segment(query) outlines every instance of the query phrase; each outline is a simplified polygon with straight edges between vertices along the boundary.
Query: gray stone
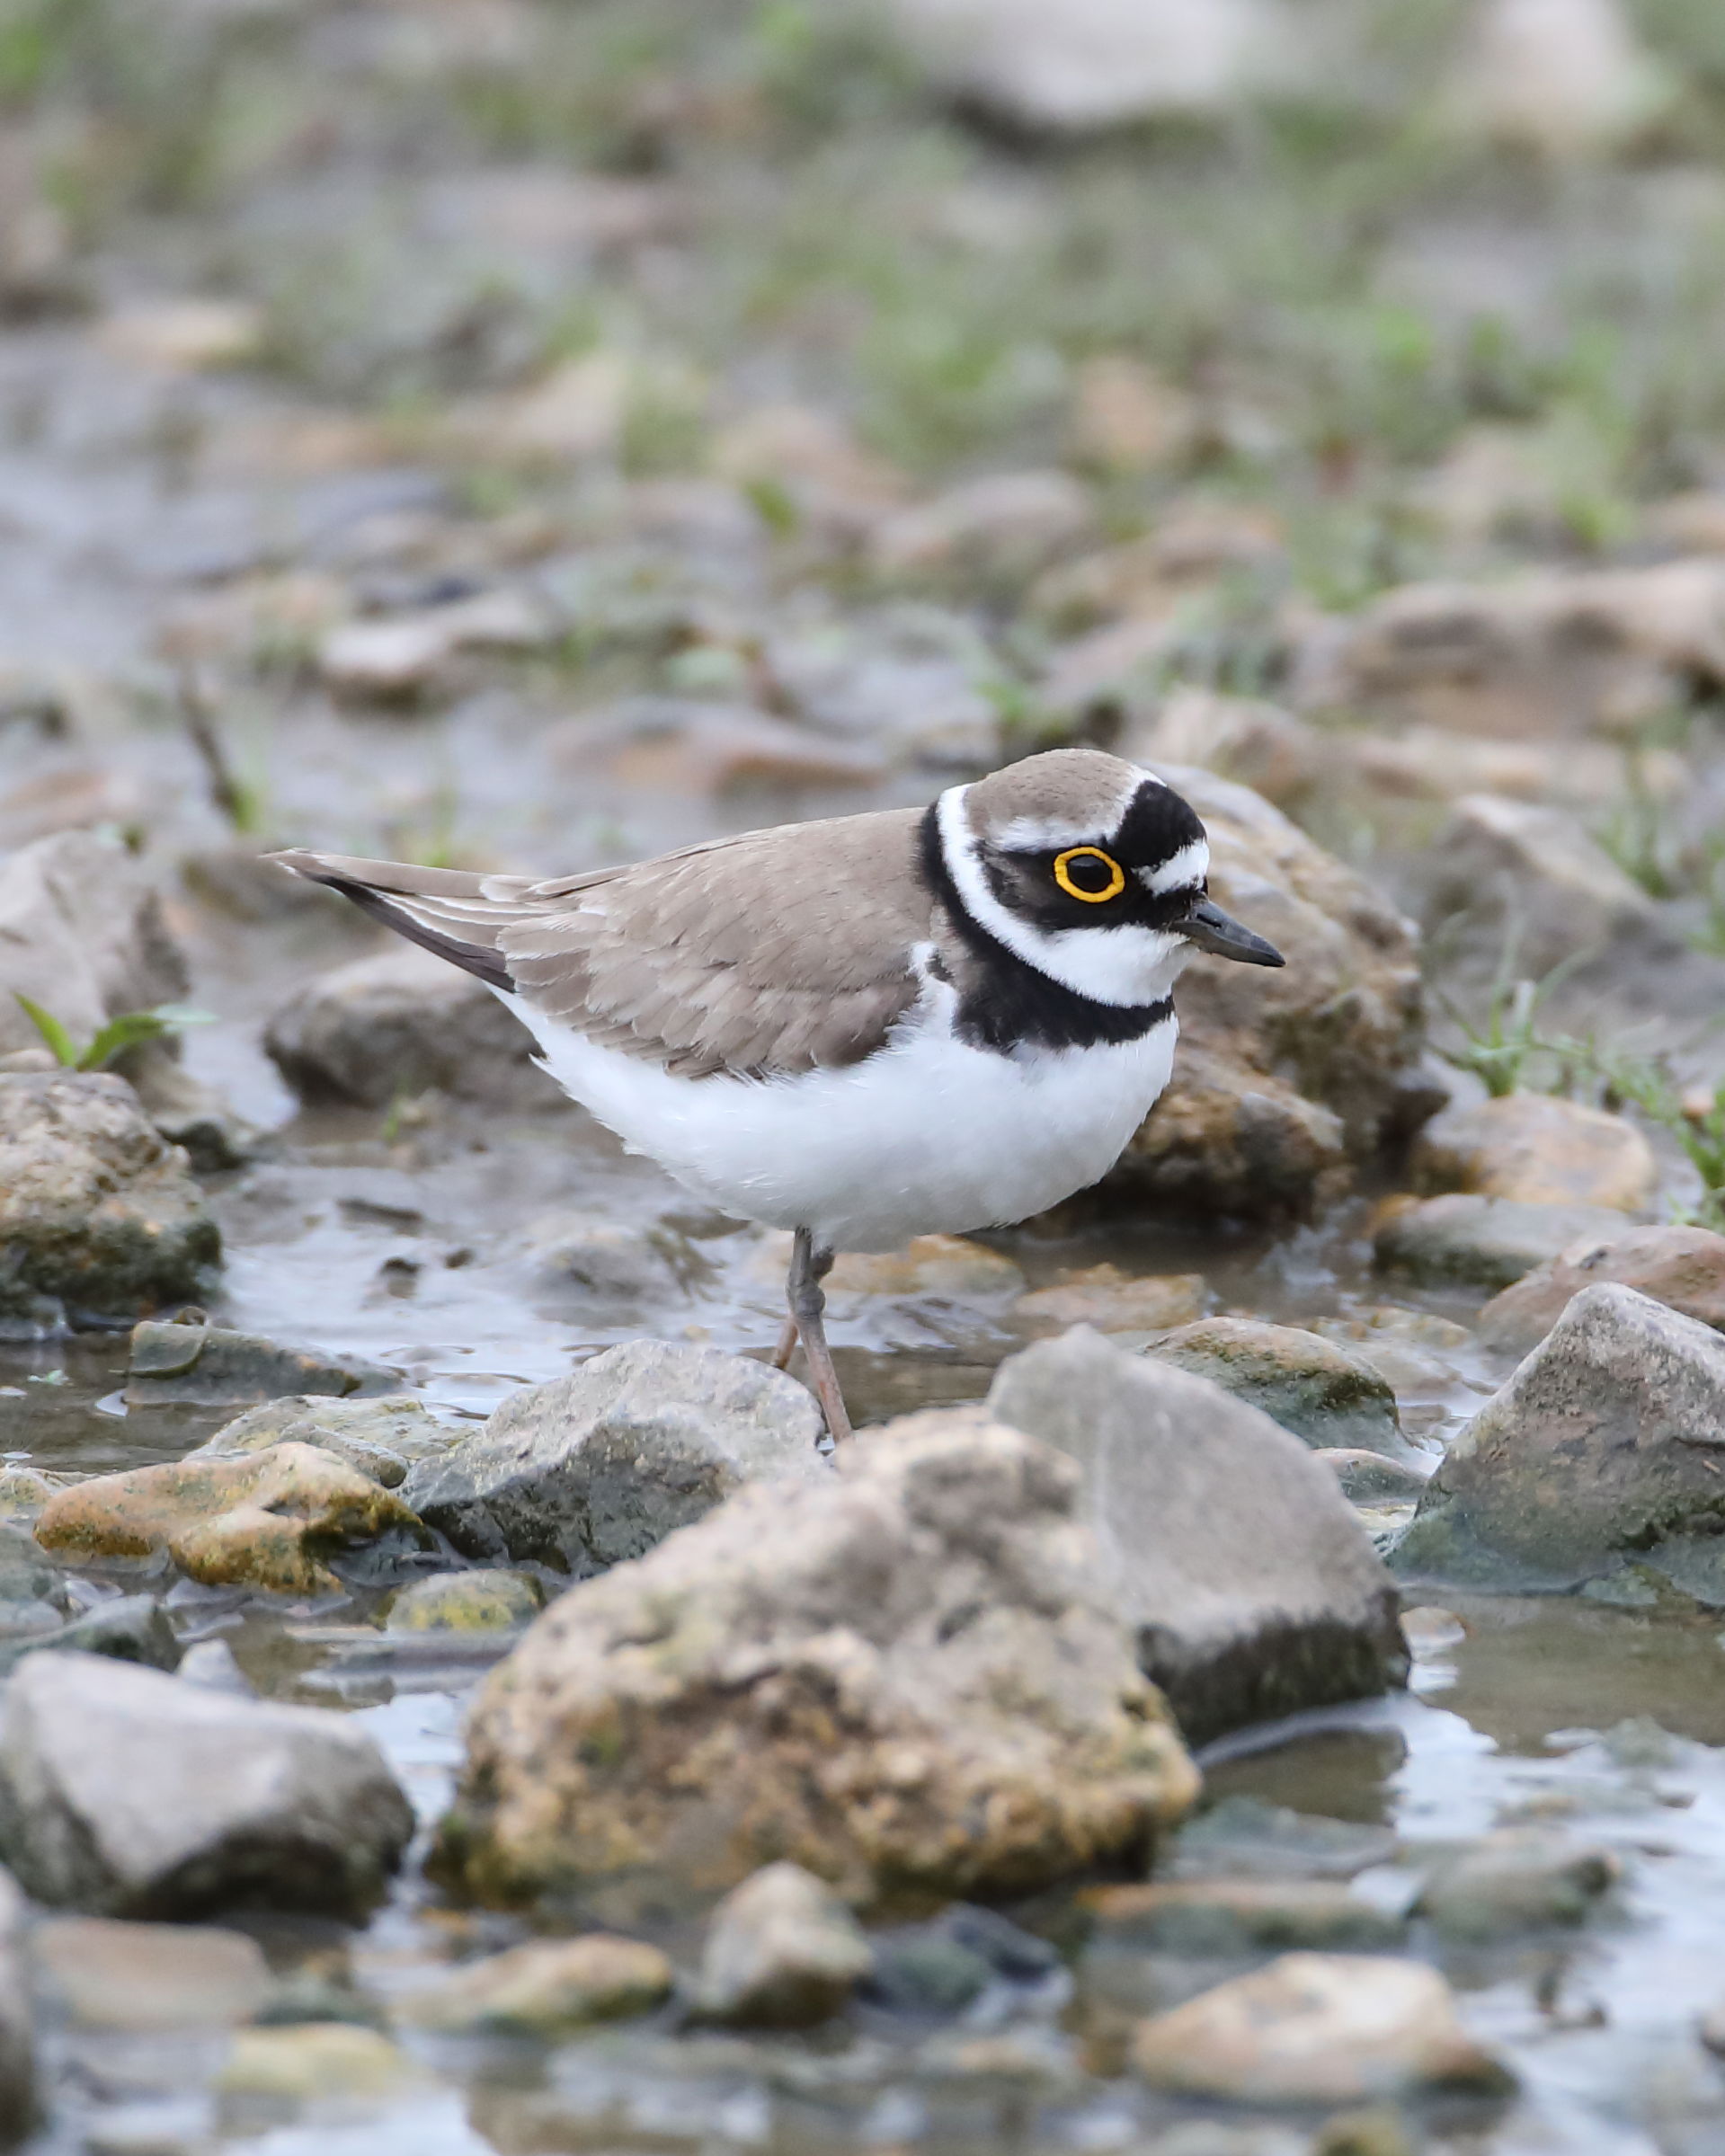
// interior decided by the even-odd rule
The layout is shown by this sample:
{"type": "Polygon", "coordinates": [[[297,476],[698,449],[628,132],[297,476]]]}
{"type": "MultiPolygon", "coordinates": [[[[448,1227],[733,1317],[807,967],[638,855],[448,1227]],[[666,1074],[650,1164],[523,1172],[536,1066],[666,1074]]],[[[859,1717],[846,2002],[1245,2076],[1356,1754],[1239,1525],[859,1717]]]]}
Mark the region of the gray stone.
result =
{"type": "Polygon", "coordinates": [[[0,1711],[0,1844],[27,1889],[39,1900],[102,1914],[173,1918],[247,1904],[355,1917],[374,1904],[413,1834],[413,1814],[370,1737],[334,1712],[237,1699],[91,1655],[41,1652],[27,1658],[10,1680],[0,1711]]]}
{"type": "Polygon", "coordinates": [[[1224,1316],[1180,1326],[1145,1352],[1156,1358],[1208,1379],[1313,1446],[1383,1451],[1398,1448],[1400,1437],[1394,1390],[1372,1365],[1341,1344],[1299,1328],[1224,1316]]]}
{"type": "Polygon", "coordinates": [[[50,1633],[5,1642],[0,1648],[0,1675],[16,1667],[24,1657],[44,1649],[68,1650],[165,1671],[174,1671],[181,1658],[181,1647],[162,1604],[149,1594],[138,1594],[108,1599],[50,1633]]]}
{"type": "Polygon", "coordinates": [[[1472,1941],[1494,1939],[1555,1926],[1572,1927],[1582,1923],[1621,1876],[1621,1865],[1612,1850],[1540,1830],[1510,1830],[1488,1836],[1475,1845],[1441,1859],[1429,1873],[1416,1908],[1446,1938],[1472,1941]]]}
{"type": "Polygon", "coordinates": [[[1417,1498],[1426,1486],[1427,1476],[1420,1468],[1402,1460],[1393,1460],[1365,1450],[1319,1449],[1313,1455],[1334,1473],[1344,1495],[1354,1504],[1417,1498]]]}
{"type": "Polygon", "coordinates": [[[1660,1566],[1676,1552],[1680,1570],[1692,1536],[1715,1546],[1725,1513],[1725,1338],[1625,1286],[1601,1283],[1577,1294],[1556,1326],[1452,1443],[1392,1562],[1407,1576],[1567,1587],[1604,1576],[1628,1560],[1660,1566]]]}
{"type": "Polygon", "coordinates": [[[1479,1335],[1489,1345],[1524,1355],[1551,1331],[1574,1295],[1588,1286],[1608,1282],[1629,1287],[1720,1331],[1725,1331],[1725,1237],[1703,1228],[1670,1223],[1623,1229],[1613,1235],[1585,1239],[1544,1263],[1495,1297],[1479,1315],[1479,1335]]]}
{"type": "Polygon", "coordinates": [[[868,1942],[854,1916],[826,1883],[792,1862],[765,1866],[734,1889],[715,1911],[705,1942],[696,2002],[702,2018],[740,2025],[782,2027],[813,2027],[840,2010],[855,1985],[867,1976],[874,1961],[868,1942]]]}
{"type": "Polygon", "coordinates": [[[38,1927],[33,1939],[34,1958],[55,2000],[79,2027],[153,2035],[235,2027],[251,2019],[270,1995],[272,1979],[260,1947],[245,1933],[213,1927],[139,1923],[98,1916],[50,1919],[38,1927]]]}
{"type": "Polygon", "coordinates": [[[1431,867],[1422,912],[1423,926],[1453,963],[1491,971],[1501,967],[1505,948],[1513,949],[1516,966],[1530,979],[1539,979],[1565,960],[1604,950],[1621,954],[1667,953],[1671,943],[1649,897],[1572,817],[1561,810],[1489,794],[1463,798],[1426,855],[1431,867]]]}
{"type": "Polygon", "coordinates": [[[606,1891],[610,1907],[638,1891],[660,1907],[667,1893],[729,1888],[765,1864],[787,1858],[832,1882],[853,1904],[911,1892],[951,1897],[1027,1892],[1101,1862],[1141,1862],[1158,1832],[1186,1809],[1198,1785],[1160,1696],[1135,1668],[1130,1635],[1099,1593],[1098,1548],[1077,1517],[1079,1470],[1054,1449],[965,1409],[910,1416],[842,1451],[833,1474],[751,1485],[630,1565],[574,1585],[549,1608],[484,1685],[467,1722],[467,1760],[437,1857],[439,1876],[469,1894],[519,1904],[537,1894],[606,1891]]]}
{"type": "Polygon", "coordinates": [[[0,2145],[10,2146],[23,2140],[37,2118],[33,2011],[26,1960],[25,1930],[28,1913],[22,1893],[9,1874],[0,1873],[0,2145]]]}
{"type": "Polygon", "coordinates": [[[382,1109],[398,1097],[434,1089],[491,1105],[529,1109],[558,1105],[564,1096],[531,1060],[537,1051],[531,1034],[479,980],[424,951],[396,947],[324,973],[293,992],[269,1020],[263,1043],[290,1085],[307,1101],[342,1101],[382,1109]]]}
{"type": "Polygon", "coordinates": [[[256,1698],[256,1688],[240,1665],[227,1642],[218,1637],[199,1641],[184,1651],[176,1672],[182,1681],[239,1697],[256,1698]]]}
{"type": "Polygon", "coordinates": [[[1291,1433],[1205,1379],[1127,1353],[1082,1327],[1057,1340],[1036,1344],[1001,1365],[988,1399],[993,1415],[1063,1448],[1083,1466],[1085,1514],[1101,1550],[1101,1589],[1136,1635],[1141,1667],[1164,1690],[1190,1741],[1202,1742],[1246,1723],[1380,1691],[1404,1680],[1409,1662],[1398,1627],[1396,1587],[1331,1476],[1291,1433]]]}
{"type": "Polygon", "coordinates": [[[135,1318],[156,1307],[207,1292],[220,1258],[220,1236],[180,1150],[164,1142],[124,1080],[113,1075],[59,1071],[0,1075],[0,1326],[28,1332],[52,1328],[57,1323],[135,1318]]]}
{"type": "MultiPolygon", "coordinates": [[[[331,1452],[387,1488],[400,1487],[414,1461],[436,1458],[457,1442],[458,1427],[439,1420],[415,1396],[393,1392],[372,1397],[362,1393],[346,1398],[304,1394],[267,1400],[227,1423],[186,1458],[260,1452],[283,1443],[305,1443],[331,1452]]],[[[367,1366],[351,1362],[333,1366],[337,1375],[351,1375],[367,1366]]]]}
{"type": "Polygon", "coordinates": [[[1536,1202],[1466,1193],[1454,1193],[1399,1206],[1380,1224],[1374,1240],[1378,1264],[1425,1285],[1459,1285],[1501,1290],[1558,1255],[1578,1240],[1608,1238],[1623,1232],[1623,1213],[1603,1207],[1536,1202]]]}
{"type": "Polygon", "coordinates": [[[767,1366],[708,1347],[642,1340],[608,1350],[564,1379],[511,1394],[479,1430],[412,1473],[402,1495],[420,1517],[472,1557],[535,1559],[579,1574],[639,1556],[748,1482],[763,1479],[822,1480],[831,1470],[815,1449],[822,1427],[818,1408],[805,1388],[767,1366]]]}
{"type": "MultiPolygon", "coordinates": [[[[148,1323],[138,1324],[132,1331],[126,1390],[128,1405],[147,1406],[160,1403],[208,1406],[276,1403],[283,1395],[344,1397],[397,1393],[402,1380],[397,1371],[352,1357],[339,1357],[203,1323],[148,1323]]],[[[200,1450],[259,1450],[254,1443],[200,1450]]]]}

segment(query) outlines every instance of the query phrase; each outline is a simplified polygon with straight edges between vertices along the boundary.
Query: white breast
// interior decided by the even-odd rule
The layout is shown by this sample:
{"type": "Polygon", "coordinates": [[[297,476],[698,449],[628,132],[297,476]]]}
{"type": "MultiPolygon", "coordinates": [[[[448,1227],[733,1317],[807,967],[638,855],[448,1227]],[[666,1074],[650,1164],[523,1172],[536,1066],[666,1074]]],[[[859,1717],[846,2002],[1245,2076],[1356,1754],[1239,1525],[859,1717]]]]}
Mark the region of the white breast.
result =
{"type": "Polygon", "coordinates": [[[861,1251],[894,1248],[917,1233],[963,1231],[1024,1220],[1097,1181],[1116,1160],[1169,1080],[1177,1030],[1171,1016],[1136,1042],[1006,1057],[968,1047],[951,1034],[952,990],[930,984],[923,1004],[885,1048],[853,1068],[771,1078],[680,1078],[619,1051],[605,1048],[504,995],[541,1043],[545,1065],[561,1086],[636,1151],[651,1157],[689,1188],[734,1214],[778,1228],[808,1227],[827,1247],[861,1251]]]}

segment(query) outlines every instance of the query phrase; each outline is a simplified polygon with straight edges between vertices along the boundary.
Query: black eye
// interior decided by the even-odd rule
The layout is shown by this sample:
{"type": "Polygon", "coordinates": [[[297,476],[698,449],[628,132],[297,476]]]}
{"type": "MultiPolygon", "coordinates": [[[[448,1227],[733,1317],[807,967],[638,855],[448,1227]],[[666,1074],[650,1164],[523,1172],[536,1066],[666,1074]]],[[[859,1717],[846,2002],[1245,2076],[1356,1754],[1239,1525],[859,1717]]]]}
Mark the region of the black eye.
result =
{"type": "Polygon", "coordinates": [[[1093,904],[1116,897],[1125,887],[1125,873],[1114,858],[1097,847],[1080,847],[1061,853],[1053,863],[1053,874],[1059,887],[1070,896],[1093,904]]]}

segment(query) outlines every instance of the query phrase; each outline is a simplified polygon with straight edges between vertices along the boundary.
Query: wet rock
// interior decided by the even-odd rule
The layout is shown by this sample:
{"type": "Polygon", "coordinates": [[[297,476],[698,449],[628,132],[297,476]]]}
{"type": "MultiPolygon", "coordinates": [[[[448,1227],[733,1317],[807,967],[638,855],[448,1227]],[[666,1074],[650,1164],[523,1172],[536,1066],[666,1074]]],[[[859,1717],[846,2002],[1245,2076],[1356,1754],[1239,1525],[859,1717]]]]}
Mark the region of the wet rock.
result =
{"type": "Polygon", "coordinates": [[[1027,1331],[1058,1333],[1076,1325],[1088,1325],[1103,1333],[1151,1332],[1186,1325],[1198,1317],[1207,1297],[1207,1285],[1200,1274],[1157,1275],[1132,1278],[1110,1263],[1067,1272],[1055,1284],[1021,1295],[1012,1308],[1012,1319],[1027,1331]]]}
{"type": "Polygon", "coordinates": [[[10,1680],[0,1711],[0,1841],[25,1888],[39,1900],[115,1916],[181,1918],[243,1903],[352,1916],[372,1906],[413,1834],[413,1814],[372,1740],[341,1715],[231,1699],[147,1671],[79,1654],[32,1655],[10,1680]]]}
{"type": "Polygon", "coordinates": [[[1725,1238],[1702,1228],[1672,1224],[1626,1229],[1614,1235],[1579,1241],[1523,1276],[1486,1305],[1479,1318],[1480,1337],[1491,1346],[1522,1354],[1543,1338],[1582,1288],[1607,1282],[1628,1287],[1719,1331],[1725,1331],[1725,1238]]]}
{"type": "Polygon", "coordinates": [[[1487,794],[1463,797],[1431,846],[1421,915],[1426,932],[1456,967],[1490,973],[1501,967],[1505,948],[1514,948],[1516,965],[1531,979],[1540,978],[1565,961],[1604,951],[1626,959],[1665,951],[1669,942],[1649,897],[1573,818],[1560,809],[1487,794]]]}
{"type": "Polygon", "coordinates": [[[873,1967],[860,1988],[870,2003],[902,2015],[925,2018],[960,2014],[995,1983],[1040,1986],[1062,1973],[1061,1956],[1053,1946],[991,1911],[960,1903],[929,1922],[872,1937],[873,1967]]]}
{"type": "Polygon", "coordinates": [[[1453,1193],[1424,1201],[1398,1201],[1381,1216],[1374,1242],[1378,1264],[1423,1285],[1506,1288],[1581,1239],[1596,1240],[1620,1231],[1623,1216],[1614,1210],[1581,1204],[1541,1203],[1469,1193],[1453,1193]]]}
{"type": "Polygon", "coordinates": [[[340,1591],[328,1557],[394,1530],[422,1541],[424,1532],[410,1507],[375,1481],[319,1449],[289,1442],[252,1456],[198,1458],[93,1478],[58,1492],[40,1515],[35,1531],[42,1546],[76,1561],[167,1557],[189,1576],[209,1585],[236,1584],[299,1595],[340,1591]]]}
{"type": "Polygon", "coordinates": [[[68,1316],[73,1323],[130,1318],[155,1307],[206,1292],[221,1255],[219,1233],[190,1173],[184,1154],[162,1141],[124,1080],[110,1075],[59,1072],[0,1076],[0,1326],[27,1333],[49,1329],[68,1316]]]}
{"type": "Polygon", "coordinates": [[[1546,1832],[1512,1830],[1490,1835],[1472,1848],[1437,1863],[1422,1889],[1417,1908],[1445,1938],[1472,1941],[1500,1938],[1552,1926],[1574,1926],[1582,1923],[1620,1877],[1621,1866],[1612,1851],[1546,1832]]]}
{"type": "Polygon", "coordinates": [[[1334,1880],[1244,1878],[1107,1886],[1088,1890],[1081,1898],[1098,1939],[1107,1943],[1192,1956],[1229,1956],[1270,1950],[1372,1950],[1397,1944],[1406,1928],[1401,1920],[1334,1880]]]}
{"type": "Polygon", "coordinates": [[[826,1882],[792,1862],[767,1865],[732,1891],[713,1913],[704,1948],[695,2003],[702,2018],[742,2026],[806,2028],[840,2010],[854,1986],[868,1974],[874,1956],[857,1920],[826,1882]]]}
{"type": "Polygon", "coordinates": [[[1299,1212],[1349,1187],[1358,1165],[1438,1105],[1420,1065],[1424,1051],[1421,989],[1411,927],[1356,874],[1322,850],[1276,810],[1249,790],[1192,767],[1167,766],[1162,771],[1205,820],[1212,850],[1211,888],[1219,903],[1274,942],[1288,962],[1274,972],[1199,957],[1179,983],[1180,1050],[1171,1084],[1101,1188],[1124,1201],[1173,1202],[1204,1211],[1253,1217],[1299,1212]]]}
{"type": "Polygon", "coordinates": [[[544,1592],[536,1577],[520,1573],[488,1570],[447,1574],[413,1583],[393,1597],[386,1622],[389,1632],[480,1634],[516,1630],[531,1622],[544,1604],[544,1592]]]}
{"type": "Polygon", "coordinates": [[[1188,2096],[1270,2105],[1336,2105],[1440,2089],[1502,2093],[1510,2084],[1506,2070],[1464,2032],[1445,1978],[1423,1964],[1383,1956],[1286,1954],[1266,1967],[1202,1993],[1186,2004],[1140,2025],[1131,2056],[1135,2072],[1159,2089],[1188,2096]]]}
{"type": "Polygon", "coordinates": [[[870,547],[871,564],[879,574],[899,578],[938,574],[991,583],[1026,580],[1071,546],[1091,528],[1094,511],[1087,491],[1069,475],[1053,469],[995,475],[962,484],[929,502],[895,511],[875,527],[870,547]]]}
{"type": "Polygon", "coordinates": [[[133,1922],[104,1918],[54,1918],[39,1926],[32,1938],[33,1958],[53,1997],[78,2026],[146,2033],[233,2027],[251,2019],[273,1989],[269,1967],[255,1940],[241,1932],[212,1927],[133,1922]]]}
{"type": "Polygon", "coordinates": [[[526,1109],[555,1105],[562,1096],[532,1062],[532,1036],[480,981],[424,951],[396,947],[322,973],[293,992],[273,1013],[265,1030],[264,1045],[290,1086],[307,1101],[341,1101],[374,1108],[385,1108],[398,1097],[433,1089],[490,1105],[526,1109]]]}
{"type": "MultiPolygon", "coordinates": [[[[396,1391],[369,1396],[362,1389],[351,1397],[337,1397],[312,1392],[271,1398],[238,1415],[185,1458],[256,1453],[282,1442],[306,1443],[327,1449],[393,1487],[400,1478],[377,1470],[390,1461],[401,1466],[439,1456],[455,1442],[460,1427],[440,1420],[415,1396],[396,1391]]],[[[328,1365],[337,1377],[369,1367],[343,1358],[328,1365]]]]}
{"type": "Polygon", "coordinates": [[[13,1669],[26,1655],[46,1649],[76,1651],[164,1671],[174,1671],[181,1658],[181,1647],[166,1613],[154,1596],[130,1595],[105,1600],[51,1633],[9,1641],[0,1647],[0,1674],[13,1669]]]}
{"type": "Polygon", "coordinates": [[[1390,1459],[1368,1450],[1318,1448],[1313,1455],[1335,1474],[1343,1495],[1355,1504],[1417,1498],[1425,1487],[1426,1476],[1420,1469],[1399,1460],[1390,1459]]]}
{"type": "Polygon", "coordinates": [[[1602,1283],[1576,1295],[1555,1326],[1453,1442],[1392,1561],[1408,1576],[1501,1579],[1518,1575],[1540,1584],[1573,1585],[1613,1572],[1628,1554],[1657,1569],[1684,1563],[1689,1537],[1717,1538],[1725,1501],[1725,1341],[1711,1329],[1626,1287],[1602,1283]]]}
{"type": "Polygon", "coordinates": [[[284,1395],[342,1397],[391,1393],[400,1389],[399,1372],[351,1357],[330,1357],[319,1350],[297,1348],[260,1336],[182,1319],[169,1323],[145,1322],[132,1328],[125,1397],[129,1406],[174,1402],[181,1405],[223,1406],[280,1401],[284,1395]]]}
{"type": "Polygon", "coordinates": [[[214,2083],[220,2095],[298,2103],[317,2100],[376,2099],[396,2093],[418,2077],[413,2061],[378,2031],[353,2024],[328,2022],[247,2028],[237,2032],[214,2083]]]}
{"type": "Polygon", "coordinates": [[[1676,84],[1641,44],[1618,0],[1485,0],[1477,9],[1445,102],[1454,125],[1466,132],[1561,160],[1615,148],[1647,127],[1671,101],[1676,84]]]}
{"type": "Polygon", "coordinates": [[[1158,1359],[1210,1380],[1314,1447],[1391,1451],[1400,1442],[1394,1390],[1371,1365],[1339,1344],[1299,1328],[1224,1316],[1183,1326],[1147,1351],[1158,1359]]]}
{"type": "Polygon", "coordinates": [[[751,1480],[822,1480],[830,1471],[816,1450],[822,1423],[812,1396],[794,1380],[760,1364],[707,1347],[638,1340],[602,1353],[566,1378],[512,1393],[480,1428],[437,1460],[416,1467],[403,1491],[407,1503],[467,1556],[534,1559],[580,1574],[638,1556],[751,1480]]]}
{"type": "Polygon", "coordinates": [[[1454,1321],[1397,1305],[1376,1305],[1313,1320],[1312,1329],[1324,1338],[1334,1340],[1373,1366],[1400,1394],[1445,1389],[1454,1382],[1474,1342],[1468,1329],[1454,1321]]]}
{"type": "Polygon", "coordinates": [[[1099,1590],[1135,1633],[1141,1666],[1162,1688],[1188,1737],[1198,1743],[1249,1722],[1379,1691],[1403,1680],[1408,1664],[1397,1621],[1395,1587],[1332,1477],[1299,1441],[1258,1410],[1196,1375],[1126,1353],[1083,1329],[1032,1347],[1002,1365],[988,1397],[991,1415],[1068,1451],[1083,1468],[1083,1507],[1100,1551],[1099,1590]]]}
{"type": "Polygon", "coordinates": [[[1273,0],[1084,0],[1055,15],[1024,0],[894,0],[890,15],[938,82],[1020,125],[1060,133],[1084,132],[1160,113],[1225,111],[1266,81],[1267,57],[1277,54],[1286,27],[1273,0]]]}
{"type": "Polygon", "coordinates": [[[1134,1668],[1129,1638],[1096,1594],[1096,1546],[1075,1518],[1079,1477],[1069,1461],[1033,1440],[963,1411],[912,1416],[847,1450],[832,1476],[752,1486],[634,1562],[564,1594],[485,1684],[470,1723],[467,1762],[439,1854],[442,1874],[488,1899],[610,1880],[662,1894],[667,1878],[705,1889],[736,1885],[765,1861],[788,1859],[831,1880],[853,1902],[908,1887],[947,1895],[1020,1891],[1144,1846],[1192,1800],[1196,1780],[1156,1694],[1134,1668]]]}
{"type": "Polygon", "coordinates": [[[404,2016],[418,2026],[440,2029],[551,2036],[591,2024],[631,2018],[653,2010],[669,1997],[675,1979],[671,1965],[661,1949],[636,1940],[596,1932],[567,1940],[537,1939],[472,1964],[429,1991],[413,1994],[404,2003],[404,2016]]]}
{"type": "Polygon", "coordinates": [[[1624,1118],[1555,1096],[1518,1093],[1447,1111],[1424,1127],[1412,1152],[1411,1165],[1417,1187],[1428,1194],[1455,1190],[1535,1203],[1594,1205],[1635,1213],[1650,1203],[1658,1182],[1658,1163],[1643,1132],[1624,1118]]]}

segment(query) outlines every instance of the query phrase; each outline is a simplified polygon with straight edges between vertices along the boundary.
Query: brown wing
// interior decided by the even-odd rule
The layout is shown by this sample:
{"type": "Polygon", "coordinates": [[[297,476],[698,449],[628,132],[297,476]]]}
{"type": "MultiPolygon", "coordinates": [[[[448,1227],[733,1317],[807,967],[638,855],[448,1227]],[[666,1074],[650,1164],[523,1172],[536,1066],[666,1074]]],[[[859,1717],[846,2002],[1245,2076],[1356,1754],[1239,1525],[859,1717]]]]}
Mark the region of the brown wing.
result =
{"type": "Polygon", "coordinates": [[[858,1062],[876,1050],[918,995],[911,948],[930,937],[934,905],[917,868],[919,811],[903,810],[769,829],[630,866],[539,882],[297,853],[280,856],[287,866],[341,890],[392,927],[598,1041],[692,1077],[722,1071],[787,1072],[858,1062]]]}

